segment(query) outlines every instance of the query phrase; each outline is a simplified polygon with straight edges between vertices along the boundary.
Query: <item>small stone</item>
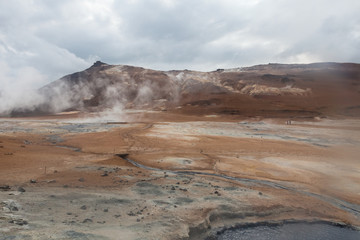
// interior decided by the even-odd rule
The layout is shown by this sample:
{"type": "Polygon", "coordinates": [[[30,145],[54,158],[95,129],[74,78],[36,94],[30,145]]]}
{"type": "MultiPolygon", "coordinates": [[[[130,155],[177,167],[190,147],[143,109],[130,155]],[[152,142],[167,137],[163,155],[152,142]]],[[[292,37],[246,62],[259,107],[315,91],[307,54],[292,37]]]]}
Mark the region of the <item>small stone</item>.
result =
{"type": "Polygon", "coordinates": [[[26,191],[23,187],[19,187],[18,190],[20,192],[26,192],[26,191]]]}
{"type": "Polygon", "coordinates": [[[1,187],[0,185],[0,190],[7,191],[11,189],[12,188],[8,185],[2,185],[1,187]]]}
{"type": "Polygon", "coordinates": [[[88,208],[86,207],[88,206],[84,205],[79,208],[82,210],[86,210],[88,208]]]}
{"type": "Polygon", "coordinates": [[[257,193],[260,195],[263,195],[262,192],[257,193]]]}
{"type": "Polygon", "coordinates": [[[140,222],[140,219],[139,218],[135,221],[140,222]]]}
{"type": "Polygon", "coordinates": [[[9,206],[10,211],[19,211],[18,207],[14,205],[10,205],[12,206],[9,206]]]}
{"type": "Polygon", "coordinates": [[[94,221],[92,219],[86,218],[88,219],[84,219],[82,223],[91,223],[94,221]]]}
{"type": "Polygon", "coordinates": [[[84,182],[86,180],[83,178],[79,178],[78,181],[80,182],[84,182]]]}
{"type": "Polygon", "coordinates": [[[21,226],[26,225],[29,223],[25,220],[21,219],[15,219],[17,220],[13,220],[9,221],[9,223],[13,223],[21,226]]]}
{"type": "Polygon", "coordinates": [[[127,212],[127,215],[132,216],[136,216],[135,213],[134,214],[131,210],[128,214],[127,212]]]}
{"type": "Polygon", "coordinates": [[[176,190],[174,186],[173,187],[172,185],[171,190],[176,190]]]}
{"type": "Polygon", "coordinates": [[[33,179],[32,180],[31,178],[30,183],[37,183],[37,180],[33,179]]]}
{"type": "Polygon", "coordinates": [[[108,212],[108,209],[104,209],[103,212],[108,212]]]}
{"type": "Polygon", "coordinates": [[[105,172],[100,176],[104,177],[109,175],[107,174],[109,173],[105,172]]]}

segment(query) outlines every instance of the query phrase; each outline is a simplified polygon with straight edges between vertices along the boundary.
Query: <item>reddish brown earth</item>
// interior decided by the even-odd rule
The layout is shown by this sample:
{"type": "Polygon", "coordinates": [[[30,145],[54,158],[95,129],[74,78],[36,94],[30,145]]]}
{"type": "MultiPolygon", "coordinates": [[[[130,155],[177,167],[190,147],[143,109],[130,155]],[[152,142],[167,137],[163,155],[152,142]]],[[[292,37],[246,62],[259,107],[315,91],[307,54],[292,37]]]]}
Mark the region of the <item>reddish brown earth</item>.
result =
{"type": "MultiPolygon", "coordinates": [[[[105,130],[110,125],[102,122],[97,125],[80,126],[75,123],[66,123],[64,118],[55,121],[26,119],[16,120],[3,119],[0,140],[0,186],[10,185],[11,190],[0,192],[1,202],[3,208],[0,219],[2,234],[6,236],[31,236],[37,239],[52,237],[58,239],[74,238],[77,234],[84,239],[116,239],[119,234],[125,239],[149,238],[158,239],[198,238],[209,233],[208,225],[213,229],[242,222],[279,221],[294,219],[310,221],[323,220],[359,226],[360,183],[358,157],[360,136],[359,119],[300,121],[293,121],[291,125],[285,125],[286,119],[228,119],[224,116],[192,117],[161,112],[127,115],[127,123],[115,124],[105,130]],[[137,167],[114,154],[127,152],[128,158],[149,167],[162,170],[148,170],[137,167]],[[175,171],[214,173],[220,176],[181,174],[175,171]],[[233,176],[240,180],[228,179],[221,176],[233,176]],[[287,189],[272,186],[271,182],[278,184],[287,189]],[[23,187],[27,192],[19,192],[17,187],[23,187]],[[251,184],[246,179],[260,181],[251,184]],[[85,127],[89,133],[81,133],[85,127]],[[17,210],[11,210],[12,203],[17,210]],[[315,140],[308,143],[304,139],[315,140]],[[32,178],[37,183],[29,183],[32,178]]],[[[81,119],[85,124],[89,119],[81,119]]]]}
{"type": "MultiPolygon", "coordinates": [[[[129,78],[138,84],[151,75],[158,86],[164,86],[163,91],[147,105],[136,97],[139,93],[127,96],[128,106],[117,114],[108,115],[94,111],[114,107],[98,105],[101,94],[85,101],[92,101],[92,106],[84,104],[70,106],[74,112],[60,114],[18,118],[0,118],[0,239],[203,239],[222,227],[259,221],[280,222],[286,220],[315,221],[322,220],[360,227],[360,124],[358,107],[359,99],[359,67],[355,64],[315,65],[267,65],[228,71],[219,70],[208,74],[183,71],[182,85],[175,82],[165,83],[170,75],[178,76],[178,71],[160,72],[129,67],[121,67],[129,78]],[[178,98],[165,94],[170,85],[176,86],[178,98]],[[292,86],[284,89],[291,82],[292,86]]],[[[99,63],[86,71],[64,78],[74,80],[78,75],[95,76],[95,68],[102,68],[106,75],[120,68],[99,63]]],[[[118,76],[113,79],[125,79],[118,76]]]]}

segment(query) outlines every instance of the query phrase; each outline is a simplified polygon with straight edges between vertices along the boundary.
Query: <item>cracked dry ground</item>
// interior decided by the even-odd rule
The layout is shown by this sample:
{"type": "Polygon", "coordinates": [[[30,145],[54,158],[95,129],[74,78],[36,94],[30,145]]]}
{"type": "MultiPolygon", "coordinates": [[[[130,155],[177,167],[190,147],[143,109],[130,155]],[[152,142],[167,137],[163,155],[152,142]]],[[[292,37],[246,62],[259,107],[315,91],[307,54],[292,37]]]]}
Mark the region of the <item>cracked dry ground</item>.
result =
{"type": "Polygon", "coordinates": [[[308,221],[323,220],[360,226],[360,166],[358,160],[360,136],[359,120],[349,120],[293,121],[292,125],[286,125],[284,119],[227,119],[223,117],[197,117],[167,116],[163,113],[151,117],[147,122],[139,122],[86,124],[86,118],[83,124],[62,120],[2,120],[0,138],[0,239],[202,239],[222,227],[240,223],[265,221],[302,220],[308,221]]]}

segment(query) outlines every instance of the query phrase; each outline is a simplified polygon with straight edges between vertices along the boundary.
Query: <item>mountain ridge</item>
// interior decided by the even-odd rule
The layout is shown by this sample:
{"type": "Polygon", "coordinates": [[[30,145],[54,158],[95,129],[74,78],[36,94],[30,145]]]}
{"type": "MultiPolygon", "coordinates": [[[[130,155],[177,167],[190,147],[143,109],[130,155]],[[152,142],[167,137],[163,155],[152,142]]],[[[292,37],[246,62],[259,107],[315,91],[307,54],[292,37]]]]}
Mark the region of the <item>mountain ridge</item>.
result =
{"type": "Polygon", "coordinates": [[[272,63],[239,68],[222,69],[206,72],[187,70],[179,70],[161,71],[126,65],[112,65],[98,61],[87,69],[67,75],[39,89],[39,93],[45,99],[42,103],[32,109],[14,109],[10,115],[15,116],[24,115],[49,114],[72,110],[94,112],[119,106],[123,109],[145,109],[174,111],[186,114],[226,114],[252,116],[262,115],[271,117],[294,116],[320,116],[331,115],[360,116],[360,111],[357,106],[360,101],[360,64],[354,63],[335,63],[331,62],[304,64],[286,64],[272,63]]]}

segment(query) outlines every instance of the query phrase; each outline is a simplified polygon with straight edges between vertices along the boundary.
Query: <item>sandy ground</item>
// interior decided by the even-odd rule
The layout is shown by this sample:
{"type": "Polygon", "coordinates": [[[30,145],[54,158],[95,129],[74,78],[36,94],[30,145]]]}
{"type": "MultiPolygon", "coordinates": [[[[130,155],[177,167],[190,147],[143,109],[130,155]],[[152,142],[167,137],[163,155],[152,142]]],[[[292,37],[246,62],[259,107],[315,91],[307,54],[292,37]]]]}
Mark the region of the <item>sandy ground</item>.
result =
{"type": "Polygon", "coordinates": [[[286,124],[287,119],[239,119],[215,115],[194,117],[165,113],[148,112],[133,114],[117,122],[108,123],[72,115],[44,118],[0,119],[0,239],[200,239],[222,227],[239,223],[263,221],[279,221],[293,219],[312,221],[324,220],[349,224],[360,228],[360,166],[359,162],[360,146],[360,119],[314,119],[310,121],[292,121],[290,125],[286,124]],[[128,154],[126,158],[140,165],[136,166],[115,154],[128,154]]]}

